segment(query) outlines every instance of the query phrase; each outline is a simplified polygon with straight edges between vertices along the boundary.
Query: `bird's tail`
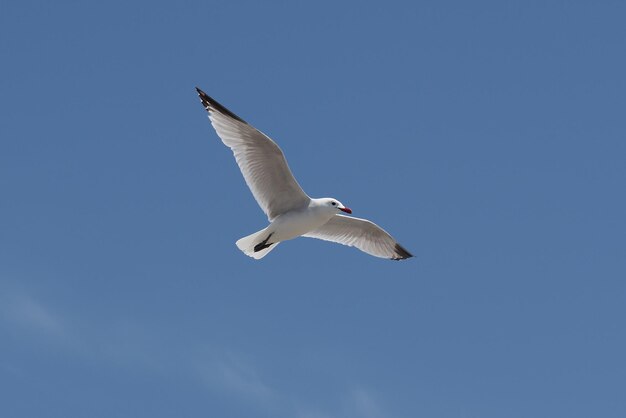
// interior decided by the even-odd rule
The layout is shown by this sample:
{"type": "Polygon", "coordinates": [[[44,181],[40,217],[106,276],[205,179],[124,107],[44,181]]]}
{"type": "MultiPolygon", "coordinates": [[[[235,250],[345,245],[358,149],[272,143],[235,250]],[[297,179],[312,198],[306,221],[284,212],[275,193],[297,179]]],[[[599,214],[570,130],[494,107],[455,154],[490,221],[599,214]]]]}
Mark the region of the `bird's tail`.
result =
{"type": "Polygon", "coordinates": [[[279,242],[272,243],[271,239],[272,233],[268,232],[268,227],[262,230],[242,238],[237,241],[236,244],[239,249],[247,255],[256,259],[261,259],[277,246],[279,242]]]}

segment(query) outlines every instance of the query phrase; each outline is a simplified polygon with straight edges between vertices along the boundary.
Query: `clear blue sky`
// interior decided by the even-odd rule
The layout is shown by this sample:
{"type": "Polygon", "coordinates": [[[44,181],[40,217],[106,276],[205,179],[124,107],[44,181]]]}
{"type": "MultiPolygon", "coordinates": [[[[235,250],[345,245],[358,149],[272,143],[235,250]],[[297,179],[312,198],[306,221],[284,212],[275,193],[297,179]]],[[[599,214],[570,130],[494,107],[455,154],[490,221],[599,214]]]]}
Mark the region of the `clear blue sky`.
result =
{"type": "Polygon", "coordinates": [[[392,417],[485,418],[626,417],[626,193],[626,6],[620,1],[241,2],[13,1],[0,5],[0,413],[1,417],[222,417],[369,418],[392,417]],[[391,232],[416,258],[400,263],[375,258],[350,248],[305,238],[286,243],[259,262],[244,256],[233,242],[265,226],[266,219],[247,189],[229,150],[218,140],[194,91],[196,85],[279,142],[303,188],[312,196],[333,196],[391,232]]]}

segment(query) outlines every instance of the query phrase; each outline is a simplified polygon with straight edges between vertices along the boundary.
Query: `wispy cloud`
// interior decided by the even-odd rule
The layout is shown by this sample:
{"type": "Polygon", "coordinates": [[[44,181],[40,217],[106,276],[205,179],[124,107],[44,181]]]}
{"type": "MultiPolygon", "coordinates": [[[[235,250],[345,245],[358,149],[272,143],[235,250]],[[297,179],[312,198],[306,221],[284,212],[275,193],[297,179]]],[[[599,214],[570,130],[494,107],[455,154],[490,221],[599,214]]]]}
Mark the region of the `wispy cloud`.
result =
{"type": "MultiPolygon", "coordinates": [[[[376,393],[361,386],[350,386],[326,399],[311,398],[302,384],[278,385],[245,353],[235,351],[211,341],[198,350],[192,347],[175,345],[164,346],[163,342],[172,340],[146,324],[111,319],[106,323],[95,324],[88,322],[79,315],[63,315],[50,304],[24,291],[10,291],[0,294],[0,324],[11,331],[41,339],[57,348],[74,354],[78,353],[84,358],[137,369],[144,369],[164,375],[185,375],[191,379],[199,379],[211,392],[232,398],[236,402],[244,402],[253,408],[277,417],[318,418],[381,418],[387,416],[376,393]]],[[[0,365],[5,372],[18,373],[19,369],[8,369],[8,364],[0,365]]]]}
{"type": "Polygon", "coordinates": [[[328,411],[324,411],[310,404],[305,405],[299,404],[294,415],[298,418],[380,418],[389,417],[390,415],[384,411],[376,395],[371,390],[367,390],[362,387],[356,387],[340,393],[335,401],[337,407],[328,411]]]}
{"type": "Polygon", "coordinates": [[[382,418],[386,416],[383,412],[378,401],[371,392],[362,388],[359,388],[352,390],[348,397],[348,407],[350,416],[368,418],[382,418]]]}
{"type": "Polygon", "coordinates": [[[39,335],[46,337],[61,338],[67,335],[67,329],[61,317],[27,294],[13,292],[2,297],[1,303],[4,320],[11,326],[39,335]]]}
{"type": "Polygon", "coordinates": [[[376,392],[363,386],[346,386],[344,390],[334,394],[330,393],[330,399],[314,399],[307,393],[301,391],[307,387],[300,382],[293,382],[289,385],[272,385],[273,380],[268,378],[245,354],[213,348],[206,348],[190,365],[191,370],[195,371],[211,391],[231,397],[238,402],[244,402],[259,410],[265,411],[272,416],[281,417],[312,418],[383,418],[389,416],[376,392]]]}
{"type": "Polygon", "coordinates": [[[204,357],[195,365],[195,369],[199,371],[201,379],[213,390],[226,392],[243,400],[260,405],[269,406],[278,402],[279,398],[274,390],[265,382],[258,372],[256,368],[244,360],[242,356],[234,353],[211,349],[206,351],[204,357]]]}

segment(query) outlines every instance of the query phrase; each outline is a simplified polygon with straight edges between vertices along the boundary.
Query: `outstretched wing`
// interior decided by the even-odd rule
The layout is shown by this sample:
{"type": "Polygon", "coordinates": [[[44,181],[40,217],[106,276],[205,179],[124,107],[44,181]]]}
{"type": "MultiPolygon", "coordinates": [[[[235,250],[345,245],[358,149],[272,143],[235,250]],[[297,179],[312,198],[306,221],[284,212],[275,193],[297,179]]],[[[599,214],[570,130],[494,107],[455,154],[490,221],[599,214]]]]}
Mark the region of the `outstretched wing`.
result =
{"type": "Polygon", "coordinates": [[[389,234],[377,225],[368,220],[340,215],[336,215],[327,222],[327,223],[320,227],[302,236],[325,240],[334,242],[349,246],[354,246],[363,251],[371,255],[383,258],[388,258],[394,260],[403,260],[414,256],[405,249],[389,234]]]}
{"type": "Polygon", "coordinates": [[[310,200],[309,196],[304,192],[290,171],[283,153],[276,143],[267,136],[250,125],[199,89],[196,89],[203,105],[208,112],[211,123],[224,144],[231,148],[244,178],[254,197],[259,205],[271,221],[278,216],[291,210],[306,207],[310,200]]]}

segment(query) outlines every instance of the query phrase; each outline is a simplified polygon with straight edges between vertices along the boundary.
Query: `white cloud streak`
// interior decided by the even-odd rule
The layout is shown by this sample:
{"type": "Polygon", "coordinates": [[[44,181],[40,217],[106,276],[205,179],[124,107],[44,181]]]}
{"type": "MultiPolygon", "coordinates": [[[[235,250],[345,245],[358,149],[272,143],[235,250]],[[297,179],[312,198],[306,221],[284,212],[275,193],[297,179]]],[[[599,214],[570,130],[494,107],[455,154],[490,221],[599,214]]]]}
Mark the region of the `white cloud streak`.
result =
{"type": "Polygon", "coordinates": [[[205,352],[204,357],[191,367],[198,371],[202,380],[213,390],[229,393],[243,400],[262,406],[269,406],[278,402],[278,397],[273,389],[263,381],[256,369],[251,365],[243,360],[242,356],[236,354],[232,352],[226,352],[212,349],[205,352]]]}
{"type": "Polygon", "coordinates": [[[12,293],[3,297],[1,303],[4,320],[10,326],[36,334],[45,337],[61,338],[65,336],[67,331],[63,321],[60,317],[35,299],[25,294],[19,293],[12,293]]]}
{"type": "Polygon", "coordinates": [[[382,411],[381,406],[372,393],[361,388],[358,388],[353,390],[349,396],[349,409],[351,413],[350,416],[369,418],[382,418],[386,416],[382,411]]]}
{"type": "Polygon", "coordinates": [[[4,323],[11,331],[28,334],[73,354],[79,352],[86,357],[99,362],[104,361],[123,366],[144,369],[162,374],[185,374],[190,378],[196,378],[203,382],[211,392],[229,396],[238,402],[243,402],[272,416],[306,418],[381,418],[386,416],[375,394],[361,387],[348,388],[336,397],[332,411],[326,410],[305,397],[298,399],[295,395],[272,386],[259,370],[245,355],[223,348],[209,348],[190,356],[189,347],[168,348],[164,351],[160,343],[164,337],[151,335],[150,327],[144,327],[140,324],[126,325],[121,332],[119,322],[79,327],[81,320],[70,320],[29,294],[12,291],[0,296],[0,323],[4,323]],[[176,357],[179,361],[171,362],[176,357]]]}

